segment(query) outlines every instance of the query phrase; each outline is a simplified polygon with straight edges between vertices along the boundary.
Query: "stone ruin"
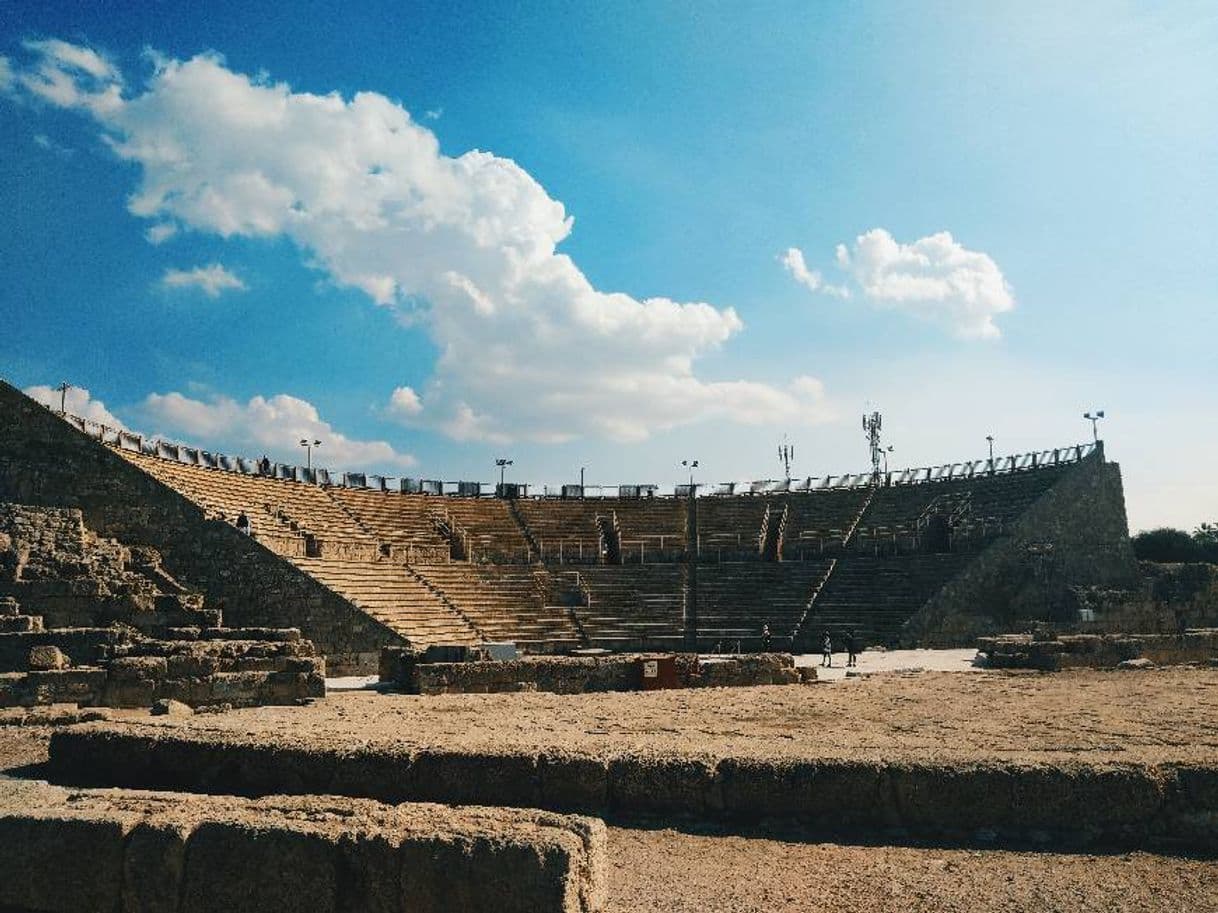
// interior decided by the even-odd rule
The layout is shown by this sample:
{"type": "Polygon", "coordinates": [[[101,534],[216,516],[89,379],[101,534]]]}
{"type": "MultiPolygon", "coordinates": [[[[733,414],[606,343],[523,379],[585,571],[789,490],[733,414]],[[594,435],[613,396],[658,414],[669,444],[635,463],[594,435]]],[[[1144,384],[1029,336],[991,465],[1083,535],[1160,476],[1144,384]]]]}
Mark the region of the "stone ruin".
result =
{"type": "Polygon", "coordinates": [[[159,701],[177,701],[193,707],[291,703],[325,695],[324,661],[297,629],[225,628],[220,610],[205,607],[203,597],[190,592],[165,571],[154,549],[133,547],[97,535],[85,526],[80,510],[0,503],[0,707],[24,707],[61,703],[92,707],[149,707],[159,701]]]}
{"type": "Polygon", "coordinates": [[[426,695],[474,693],[546,692],[562,694],[621,692],[678,688],[721,687],[791,684],[816,681],[816,668],[796,668],[791,654],[765,653],[705,658],[693,653],[613,654],[586,656],[526,656],[513,660],[492,660],[480,658],[474,649],[470,658],[457,661],[436,661],[432,656],[437,650],[415,651],[409,648],[387,647],[382,649],[379,681],[406,693],[426,695]]]}
{"type": "Polygon", "coordinates": [[[1015,634],[978,638],[978,650],[985,655],[987,667],[997,669],[1030,669],[1044,671],[1057,671],[1070,668],[1147,668],[1158,665],[1218,664],[1218,628],[1187,629],[1171,634],[1070,634],[1056,635],[1051,633],[1015,634]]]}

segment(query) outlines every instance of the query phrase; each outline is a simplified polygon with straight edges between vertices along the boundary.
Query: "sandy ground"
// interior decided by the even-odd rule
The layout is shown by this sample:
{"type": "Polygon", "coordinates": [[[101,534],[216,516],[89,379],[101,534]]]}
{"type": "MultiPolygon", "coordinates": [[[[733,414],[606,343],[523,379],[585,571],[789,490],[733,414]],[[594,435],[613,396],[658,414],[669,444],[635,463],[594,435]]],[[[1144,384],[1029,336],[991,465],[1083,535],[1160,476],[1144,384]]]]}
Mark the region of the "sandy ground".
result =
{"type": "MultiPolygon", "coordinates": [[[[1218,911],[1218,862],[1141,853],[1094,855],[807,843],[788,839],[611,827],[609,831],[609,901],[605,913],[664,911],[672,913],[796,913],[820,909],[852,913],[1021,913],[1032,910],[1071,913],[1142,911],[1218,911]]],[[[45,761],[50,727],[0,727],[0,777],[7,771],[45,761]]]]}
{"type": "Polygon", "coordinates": [[[402,747],[442,746],[467,750],[532,750],[548,745],[585,754],[605,755],[629,749],[723,756],[898,759],[1124,762],[1218,761],[1218,669],[1174,667],[1139,671],[1076,671],[1054,674],[1018,672],[951,673],[929,672],[871,675],[830,684],[590,695],[514,694],[422,697],[361,691],[338,693],[307,708],[266,707],[183,718],[138,716],[139,722],[327,745],[390,743],[402,747]]]}
{"type": "Polygon", "coordinates": [[[796,666],[816,667],[820,679],[830,681],[845,680],[848,671],[863,675],[910,671],[975,672],[985,671],[983,666],[973,664],[978,652],[974,648],[961,649],[920,649],[881,651],[867,651],[858,655],[857,666],[848,669],[846,665],[848,658],[847,653],[833,653],[830,667],[822,666],[822,654],[803,654],[795,657],[796,666]]]}
{"type": "Polygon", "coordinates": [[[690,835],[667,830],[651,831],[610,828],[610,912],[663,911],[670,913],[804,913],[821,909],[845,913],[987,913],[1147,911],[1218,911],[1218,863],[1140,853],[1102,856],[801,843],[733,836],[690,835]]]}

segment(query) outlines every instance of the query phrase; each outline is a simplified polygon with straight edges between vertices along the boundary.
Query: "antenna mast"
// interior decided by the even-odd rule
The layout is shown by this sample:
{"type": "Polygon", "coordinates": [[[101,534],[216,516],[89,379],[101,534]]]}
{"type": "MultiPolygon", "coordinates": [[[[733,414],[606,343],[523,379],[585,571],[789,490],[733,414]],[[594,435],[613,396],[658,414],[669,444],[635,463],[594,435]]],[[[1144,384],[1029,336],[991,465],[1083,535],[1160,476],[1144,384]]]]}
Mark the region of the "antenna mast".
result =
{"type": "Polygon", "coordinates": [[[883,457],[883,448],[881,442],[882,417],[880,411],[873,411],[870,415],[864,414],[862,418],[862,427],[869,444],[872,467],[872,480],[874,484],[878,484],[881,478],[881,461],[883,457]]]}
{"type": "Polygon", "coordinates": [[[795,450],[793,445],[788,443],[785,434],[783,440],[778,449],[778,457],[784,468],[784,479],[789,480],[791,479],[790,465],[795,457],[795,450]]]}

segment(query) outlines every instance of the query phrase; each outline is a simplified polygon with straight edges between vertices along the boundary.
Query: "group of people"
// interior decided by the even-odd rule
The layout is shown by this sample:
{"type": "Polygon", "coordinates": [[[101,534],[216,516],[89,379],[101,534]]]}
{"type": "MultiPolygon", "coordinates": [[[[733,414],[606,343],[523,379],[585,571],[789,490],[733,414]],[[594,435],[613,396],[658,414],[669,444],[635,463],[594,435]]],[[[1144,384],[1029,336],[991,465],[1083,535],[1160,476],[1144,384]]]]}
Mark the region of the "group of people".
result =
{"type": "MultiPolygon", "coordinates": [[[[860,652],[859,641],[853,630],[846,633],[845,644],[847,655],[847,667],[857,667],[858,652],[860,652]]],[[[821,666],[831,668],[833,651],[831,631],[825,630],[823,634],[822,653],[822,661],[821,666]]]]}
{"type": "MultiPolygon", "coordinates": [[[[847,654],[847,667],[857,667],[858,655],[861,651],[859,638],[856,637],[855,632],[852,630],[847,632],[845,639],[845,647],[847,654]]],[[[833,644],[830,630],[825,630],[823,634],[822,649],[822,667],[832,667],[833,644]]],[[[772,635],[767,622],[762,628],[761,636],[763,652],[770,652],[772,644],[772,635]]],[[[717,652],[721,652],[721,643],[715,647],[717,652]]],[[[739,651],[739,641],[736,649],[739,651]]]]}

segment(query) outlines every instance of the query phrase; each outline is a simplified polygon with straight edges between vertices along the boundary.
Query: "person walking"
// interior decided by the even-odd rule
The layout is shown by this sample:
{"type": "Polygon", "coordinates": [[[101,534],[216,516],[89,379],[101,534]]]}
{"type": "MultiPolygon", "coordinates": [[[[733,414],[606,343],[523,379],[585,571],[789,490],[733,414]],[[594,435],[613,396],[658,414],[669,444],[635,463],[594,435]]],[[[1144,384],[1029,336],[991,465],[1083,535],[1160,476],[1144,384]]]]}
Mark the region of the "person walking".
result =
{"type": "Polygon", "coordinates": [[[822,658],[822,667],[832,667],[832,642],[830,632],[826,629],[823,635],[822,658]]]}

